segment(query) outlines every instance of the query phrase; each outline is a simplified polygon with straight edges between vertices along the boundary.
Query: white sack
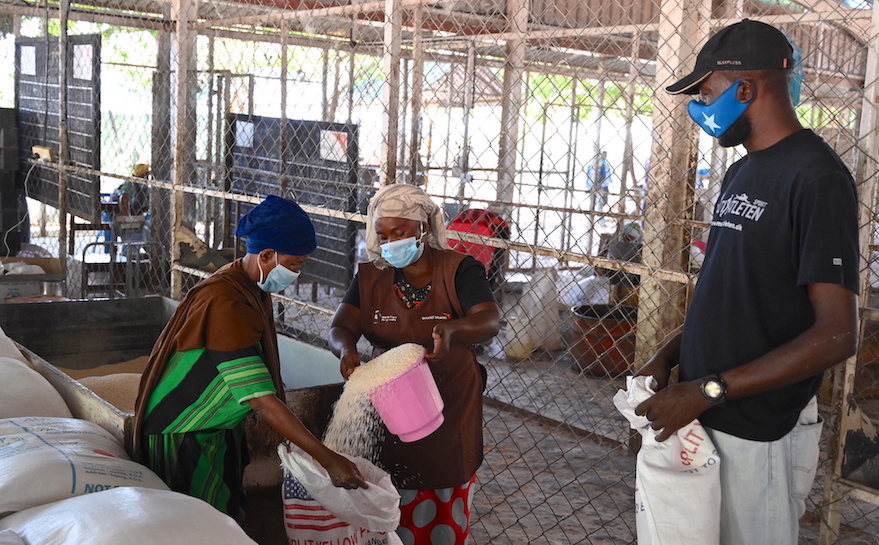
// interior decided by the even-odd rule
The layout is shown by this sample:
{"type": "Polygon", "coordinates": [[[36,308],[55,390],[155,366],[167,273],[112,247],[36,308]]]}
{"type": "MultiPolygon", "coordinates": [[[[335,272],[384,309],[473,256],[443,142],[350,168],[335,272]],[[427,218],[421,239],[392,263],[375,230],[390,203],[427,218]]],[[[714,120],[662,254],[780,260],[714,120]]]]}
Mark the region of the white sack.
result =
{"type": "Polygon", "coordinates": [[[72,418],[71,413],[66,403],[58,392],[46,378],[25,363],[11,357],[0,357],[0,418],[31,417],[49,417],[72,418]]]}
{"type": "Polygon", "coordinates": [[[350,490],[334,486],[326,470],[309,455],[290,442],[279,444],[278,451],[283,469],[303,485],[310,495],[331,513],[343,521],[355,526],[375,532],[394,532],[399,524],[400,513],[399,508],[400,496],[391,481],[390,475],[362,457],[348,457],[357,466],[370,488],[350,490]]]}
{"type": "Polygon", "coordinates": [[[636,460],[635,501],[638,545],[717,545],[720,538],[720,459],[710,438],[697,420],[682,428],[662,443],[656,441],[657,432],[652,429],[646,417],[635,415],[634,408],[653,395],[657,383],[652,376],[631,377],[627,378],[627,390],[619,390],[614,397],[614,405],[629,420],[631,427],[639,432],[642,438],[642,445],[636,460]]]}
{"type": "Polygon", "coordinates": [[[0,357],[7,357],[16,359],[24,363],[29,365],[28,361],[21,352],[12,340],[6,334],[0,327],[0,357]]]}
{"type": "Polygon", "coordinates": [[[68,499],[23,511],[0,519],[0,529],[12,529],[28,543],[46,545],[256,545],[234,520],[200,499],[172,491],[127,487],[68,499]]]}
{"type": "Polygon", "coordinates": [[[8,263],[4,263],[0,264],[0,268],[4,275],[43,275],[47,273],[43,268],[38,265],[32,264],[28,264],[24,262],[12,262],[8,263]]]}
{"type": "Polygon", "coordinates": [[[568,274],[560,277],[559,282],[561,299],[568,308],[586,305],[608,304],[610,301],[611,285],[608,277],[595,275],[584,276],[568,274]]]}
{"type": "Polygon", "coordinates": [[[147,467],[130,460],[120,442],[98,425],[84,420],[57,418],[16,418],[0,420],[0,516],[68,498],[119,487],[135,486],[168,490],[167,485],[147,467]]]}
{"type": "Polygon", "coordinates": [[[0,545],[27,545],[21,538],[17,533],[7,529],[8,530],[0,530],[0,545]]]}

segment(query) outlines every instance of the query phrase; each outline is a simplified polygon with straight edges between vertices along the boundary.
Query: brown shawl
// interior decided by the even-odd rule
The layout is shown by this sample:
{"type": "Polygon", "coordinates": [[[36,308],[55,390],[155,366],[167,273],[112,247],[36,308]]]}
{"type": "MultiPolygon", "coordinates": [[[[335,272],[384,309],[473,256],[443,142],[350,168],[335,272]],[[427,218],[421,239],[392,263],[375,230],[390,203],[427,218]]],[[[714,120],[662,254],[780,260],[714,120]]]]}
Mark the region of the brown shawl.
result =
{"type": "Polygon", "coordinates": [[[191,289],[183,299],[154,345],[140,383],[134,417],[128,439],[129,454],[136,460],[141,459],[141,432],[148,400],[164,371],[166,365],[174,353],[203,348],[218,351],[232,351],[261,343],[264,360],[280,396],[284,391],[280,373],[280,361],[270,295],[262,291],[246,273],[240,259],[223,267],[191,289]]]}

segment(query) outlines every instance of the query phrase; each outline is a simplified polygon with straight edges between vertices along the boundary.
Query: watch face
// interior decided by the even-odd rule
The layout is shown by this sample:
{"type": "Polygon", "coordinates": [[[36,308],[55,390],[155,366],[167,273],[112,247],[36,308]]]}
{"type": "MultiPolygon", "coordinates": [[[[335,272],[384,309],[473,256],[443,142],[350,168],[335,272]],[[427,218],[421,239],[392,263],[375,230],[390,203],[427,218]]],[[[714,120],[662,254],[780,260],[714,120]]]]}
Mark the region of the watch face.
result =
{"type": "Polygon", "coordinates": [[[704,383],[703,390],[706,396],[712,399],[716,399],[720,398],[723,394],[723,388],[721,383],[715,380],[711,380],[704,383]]]}

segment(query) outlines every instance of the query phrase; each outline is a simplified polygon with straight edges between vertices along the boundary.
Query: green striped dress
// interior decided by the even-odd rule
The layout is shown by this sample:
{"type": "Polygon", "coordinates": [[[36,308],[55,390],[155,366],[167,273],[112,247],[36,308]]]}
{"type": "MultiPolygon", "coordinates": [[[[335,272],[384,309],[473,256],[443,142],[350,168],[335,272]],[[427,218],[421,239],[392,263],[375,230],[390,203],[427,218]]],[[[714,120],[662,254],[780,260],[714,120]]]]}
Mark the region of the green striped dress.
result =
{"type": "Polygon", "coordinates": [[[147,452],[147,465],[161,477],[174,490],[201,498],[239,521],[243,516],[244,506],[243,474],[248,458],[244,434],[244,419],[251,409],[247,400],[277,393],[257,345],[232,352],[219,352],[202,348],[173,354],[147,403],[143,428],[143,443],[147,452]]]}

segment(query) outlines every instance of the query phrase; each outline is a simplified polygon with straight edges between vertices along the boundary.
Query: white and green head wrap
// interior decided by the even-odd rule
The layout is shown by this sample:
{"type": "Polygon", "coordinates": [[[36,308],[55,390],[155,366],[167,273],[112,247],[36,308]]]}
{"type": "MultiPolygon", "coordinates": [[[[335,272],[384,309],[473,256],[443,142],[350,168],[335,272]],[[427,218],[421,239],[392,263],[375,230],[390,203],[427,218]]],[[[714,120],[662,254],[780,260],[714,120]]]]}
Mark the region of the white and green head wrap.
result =
{"type": "Polygon", "coordinates": [[[427,232],[424,239],[427,245],[435,249],[449,249],[443,213],[440,207],[419,187],[406,184],[392,184],[380,188],[370,201],[367,211],[366,242],[367,252],[372,262],[380,269],[390,266],[381,256],[380,244],[375,229],[375,220],[388,217],[400,218],[422,222],[427,224],[427,232]]]}

